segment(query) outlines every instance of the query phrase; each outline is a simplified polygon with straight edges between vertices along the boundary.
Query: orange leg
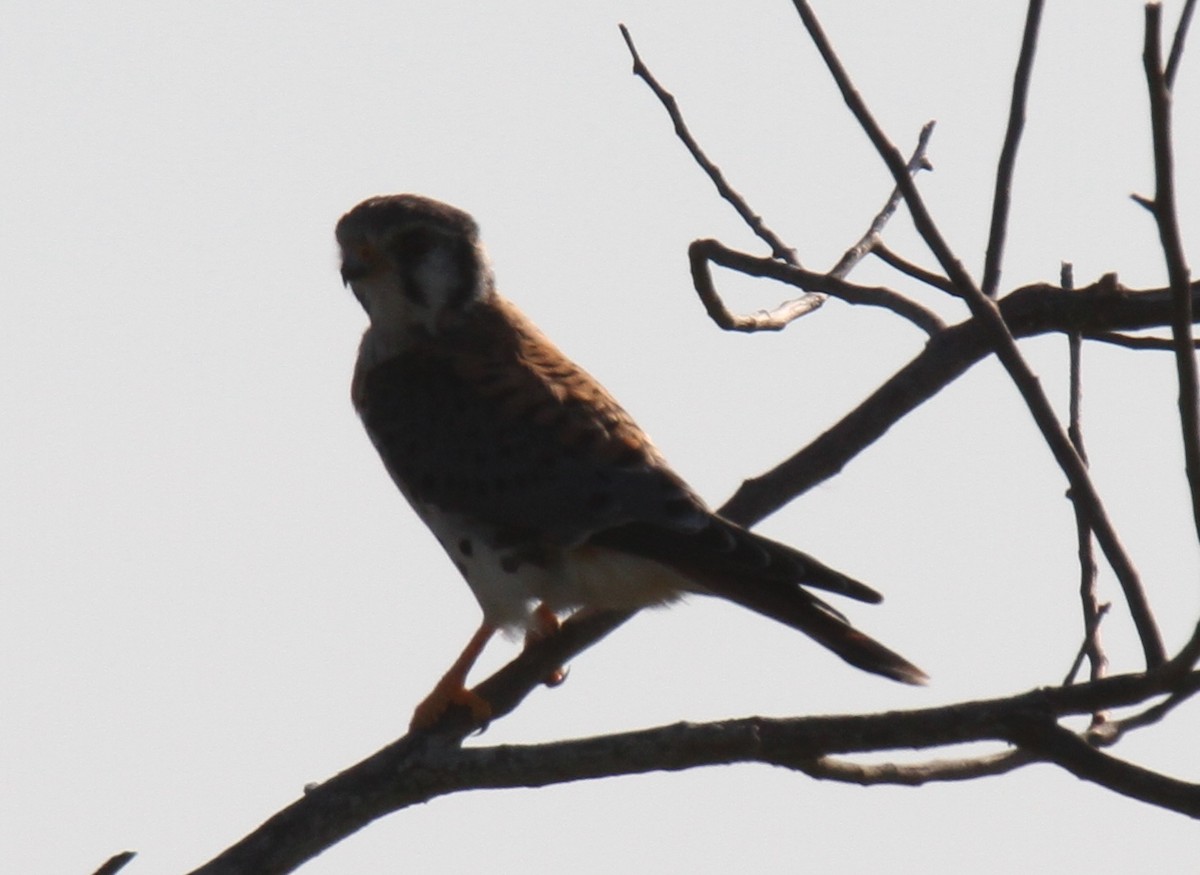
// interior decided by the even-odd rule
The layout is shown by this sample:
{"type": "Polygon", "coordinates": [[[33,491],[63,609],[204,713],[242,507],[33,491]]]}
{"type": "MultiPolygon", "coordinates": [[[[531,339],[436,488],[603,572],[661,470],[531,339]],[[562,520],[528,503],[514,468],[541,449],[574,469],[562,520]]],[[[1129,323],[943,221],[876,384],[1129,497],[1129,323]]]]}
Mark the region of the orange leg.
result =
{"type": "Polygon", "coordinates": [[[454,663],[438,682],[430,693],[416,708],[410,723],[410,730],[421,730],[431,728],[452,705],[467,706],[476,722],[484,723],[491,717],[491,706],[482,698],[466,688],[466,677],[486,645],[496,631],[495,626],[484,620],[454,663]]]}
{"type": "MultiPolygon", "coordinates": [[[[561,623],[556,614],[543,603],[538,605],[533,614],[534,624],[527,632],[525,638],[525,646],[555,634],[559,630],[561,623]]],[[[563,667],[557,667],[542,682],[548,687],[555,687],[561,684],[566,678],[566,673],[563,667]]]]}

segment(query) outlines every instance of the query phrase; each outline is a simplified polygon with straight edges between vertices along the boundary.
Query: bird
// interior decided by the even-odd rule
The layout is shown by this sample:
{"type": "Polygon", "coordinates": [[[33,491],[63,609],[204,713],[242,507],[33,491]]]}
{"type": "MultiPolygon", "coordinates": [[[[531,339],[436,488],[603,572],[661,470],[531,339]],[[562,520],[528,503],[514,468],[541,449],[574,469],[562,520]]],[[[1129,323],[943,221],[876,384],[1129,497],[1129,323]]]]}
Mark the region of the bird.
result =
{"type": "Polygon", "coordinates": [[[600,383],[565,355],[512,303],[499,293],[475,220],[463,210],[418,194],[395,194],[368,198],[341,217],[336,226],[342,279],[368,315],[350,387],[353,404],[391,479],[449,556],[482,608],[483,620],[458,658],[413,713],[411,729],[429,729],[452,705],[466,706],[477,721],[487,722],[492,706],[465,686],[473,664],[497,630],[526,633],[528,641],[554,632],[561,617],[574,611],[633,610],[671,603],[690,593],[721,597],[797,629],[855,667],[905,683],[924,684],[924,671],[855,628],[843,614],[809,590],[817,589],[871,604],[883,599],[877,591],[792,547],[763,537],[713,512],[672,468],[647,435],[600,383]]]}

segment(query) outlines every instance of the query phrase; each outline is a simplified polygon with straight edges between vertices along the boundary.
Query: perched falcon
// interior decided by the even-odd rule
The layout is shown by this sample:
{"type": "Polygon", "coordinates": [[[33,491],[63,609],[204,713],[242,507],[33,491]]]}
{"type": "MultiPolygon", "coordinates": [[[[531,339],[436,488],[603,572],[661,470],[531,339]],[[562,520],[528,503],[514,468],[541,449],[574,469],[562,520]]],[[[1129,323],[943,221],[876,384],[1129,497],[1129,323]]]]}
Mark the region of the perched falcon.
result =
{"type": "Polygon", "coordinates": [[[855,666],[905,683],[924,683],[923,671],[853,628],[842,614],[800,586],[815,587],[869,603],[881,601],[879,593],[796,550],[759,536],[713,513],[670,467],[642,430],[599,383],[559,351],[513,304],[498,294],[473,218],[457,208],[419,196],[404,194],[367,199],[341,218],[335,231],[342,255],[341,275],[371,319],[361,343],[351,391],[354,404],[392,479],[456,564],[483,609],[483,622],[461,655],[413,716],[414,727],[430,725],[452,702],[467,705],[484,720],[489,706],[465,689],[466,673],[499,627],[544,634],[556,626],[559,613],[581,608],[626,609],[668,603],[686,592],[720,596],[796,628],[855,666]]]}

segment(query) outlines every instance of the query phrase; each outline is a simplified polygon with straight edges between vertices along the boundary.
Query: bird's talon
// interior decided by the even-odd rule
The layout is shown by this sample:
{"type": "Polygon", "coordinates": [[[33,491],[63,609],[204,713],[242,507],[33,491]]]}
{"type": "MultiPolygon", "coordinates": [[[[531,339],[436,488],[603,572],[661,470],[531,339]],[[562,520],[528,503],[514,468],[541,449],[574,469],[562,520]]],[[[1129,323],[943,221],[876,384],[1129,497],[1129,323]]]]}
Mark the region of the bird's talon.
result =
{"type": "Polygon", "coordinates": [[[463,687],[444,687],[440,684],[415,708],[410,724],[410,730],[419,731],[431,729],[452,707],[464,707],[470,711],[472,723],[478,725],[481,732],[488,724],[492,716],[492,709],[490,704],[477,694],[463,687]]]}

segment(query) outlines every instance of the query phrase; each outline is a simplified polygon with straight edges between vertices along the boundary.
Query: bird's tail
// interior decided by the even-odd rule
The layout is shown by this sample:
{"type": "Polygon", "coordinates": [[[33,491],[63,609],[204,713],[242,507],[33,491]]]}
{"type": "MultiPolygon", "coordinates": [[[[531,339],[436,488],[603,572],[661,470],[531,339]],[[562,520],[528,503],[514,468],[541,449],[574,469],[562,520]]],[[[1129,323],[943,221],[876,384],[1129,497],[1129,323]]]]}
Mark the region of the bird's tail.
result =
{"type": "Polygon", "coordinates": [[[725,598],[801,631],[855,667],[905,683],[921,685],[928,681],[928,676],[911,662],[853,627],[844,615],[805,589],[802,584],[875,604],[883,598],[875,590],[821,563],[806,554],[756,534],[719,517],[711,516],[700,530],[681,530],[645,523],[631,523],[609,529],[592,540],[598,545],[613,547],[649,558],[671,567],[696,583],[696,591],[725,598]]]}
{"type": "Polygon", "coordinates": [[[781,586],[775,582],[748,579],[710,578],[703,582],[709,591],[781,622],[804,633],[852,665],[864,670],[905,683],[919,685],[927,683],[928,677],[922,670],[895,652],[853,627],[845,616],[820,599],[796,585],[781,586]]]}

